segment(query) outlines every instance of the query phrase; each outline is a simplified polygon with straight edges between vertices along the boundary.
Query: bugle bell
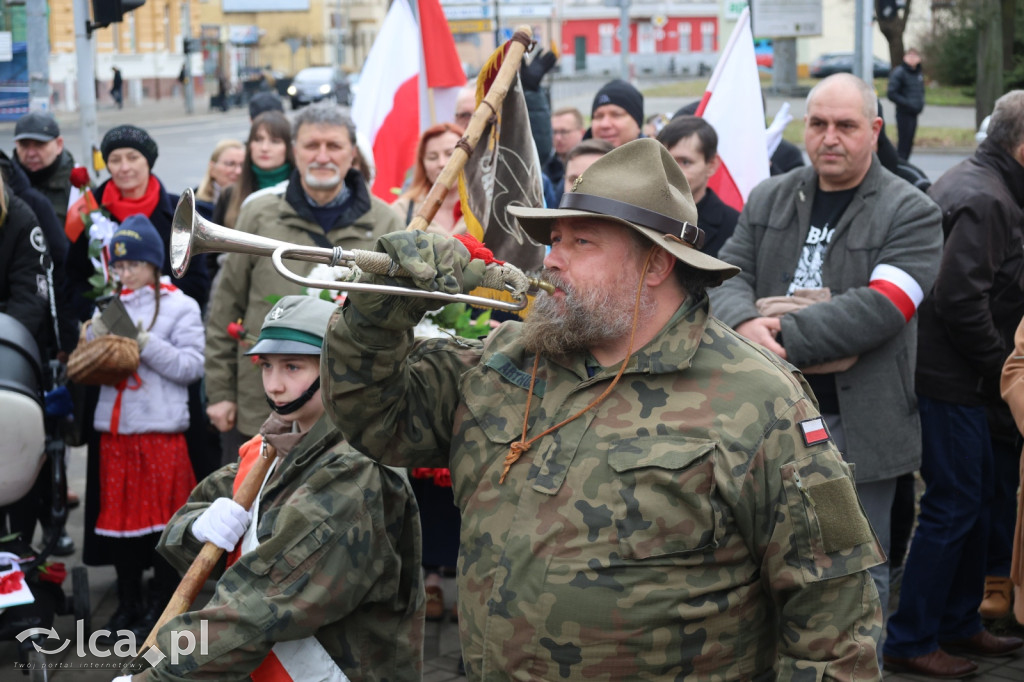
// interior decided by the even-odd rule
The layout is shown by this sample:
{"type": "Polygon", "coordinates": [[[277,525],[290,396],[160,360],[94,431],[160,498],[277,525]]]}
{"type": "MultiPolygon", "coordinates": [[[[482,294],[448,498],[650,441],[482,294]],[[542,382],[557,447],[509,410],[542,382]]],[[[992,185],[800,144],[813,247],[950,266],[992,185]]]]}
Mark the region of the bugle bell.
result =
{"type": "Polygon", "coordinates": [[[351,268],[356,267],[363,271],[394,277],[410,277],[408,273],[385,254],[371,251],[297,245],[232,229],[205,219],[196,213],[193,190],[187,188],[181,195],[173,217],[170,244],[170,263],[176,278],[184,275],[192,258],[204,253],[238,253],[271,257],[275,268],[283,278],[306,287],[344,291],[363,291],[457,302],[514,312],[524,309],[528,302],[525,291],[537,283],[512,266],[489,265],[481,286],[508,292],[515,299],[510,302],[463,294],[451,294],[412,288],[348,281],[318,280],[299,275],[284,265],[284,258],[351,268]]]}

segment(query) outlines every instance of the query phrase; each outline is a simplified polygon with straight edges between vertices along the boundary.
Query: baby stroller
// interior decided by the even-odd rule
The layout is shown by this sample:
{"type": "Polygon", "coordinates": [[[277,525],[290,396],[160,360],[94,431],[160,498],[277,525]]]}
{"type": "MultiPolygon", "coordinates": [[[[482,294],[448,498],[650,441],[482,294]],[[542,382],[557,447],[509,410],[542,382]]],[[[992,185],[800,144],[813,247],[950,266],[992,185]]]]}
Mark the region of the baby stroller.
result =
{"type": "MultiPolygon", "coordinates": [[[[6,507],[40,493],[33,488],[48,459],[53,492],[49,501],[52,523],[56,528],[63,529],[67,514],[64,445],[61,433],[67,412],[53,408],[49,399],[61,396],[64,380],[60,363],[56,361],[44,369],[36,341],[22,324],[8,314],[0,313],[0,467],[5,472],[0,481],[0,506],[6,507]]],[[[30,590],[33,601],[0,609],[0,640],[17,640],[20,663],[32,663],[26,671],[33,681],[48,679],[44,650],[56,650],[69,633],[59,639],[48,638],[55,616],[72,614],[83,621],[84,632],[91,632],[87,571],[82,565],[71,570],[72,596],[65,595],[62,585],[66,576],[63,564],[47,561],[62,534],[52,532],[40,550],[31,545],[32,538],[10,533],[0,538],[0,572],[16,569],[24,575],[6,580],[0,593],[9,593],[24,584],[30,590]]]]}

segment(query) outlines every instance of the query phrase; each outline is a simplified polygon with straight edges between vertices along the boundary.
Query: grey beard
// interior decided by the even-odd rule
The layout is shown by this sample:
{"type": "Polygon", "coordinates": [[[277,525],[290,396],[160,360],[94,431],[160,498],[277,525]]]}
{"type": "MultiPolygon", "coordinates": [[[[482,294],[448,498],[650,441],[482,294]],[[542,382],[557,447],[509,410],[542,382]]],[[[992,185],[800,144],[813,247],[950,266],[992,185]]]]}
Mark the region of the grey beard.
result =
{"type": "MultiPolygon", "coordinates": [[[[557,272],[545,271],[542,277],[559,288],[566,294],[561,303],[545,293],[535,300],[522,328],[522,341],[527,351],[557,357],[584,351],[608,341],[628,337],[633,327],[633,309],[639,278],[639,273],[622,274],[602,290],[595,288],[580,291],[569,285],[557,272]]],[[[653,317],[654,305],[647,296],[642,296],[637,325],[653,317]]]]}

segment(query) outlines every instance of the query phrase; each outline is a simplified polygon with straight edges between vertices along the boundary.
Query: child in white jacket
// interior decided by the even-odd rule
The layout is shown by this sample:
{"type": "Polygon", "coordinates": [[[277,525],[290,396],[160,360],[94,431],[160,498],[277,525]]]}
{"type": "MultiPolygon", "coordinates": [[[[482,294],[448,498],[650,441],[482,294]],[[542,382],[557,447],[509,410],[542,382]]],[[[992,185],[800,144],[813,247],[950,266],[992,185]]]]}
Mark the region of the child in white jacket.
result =
{"type": "MultiPolygon", "coordinates": [[[[118,278],[118,297],[139,329],[140,363],[137,372],[116,387],[102,386],[94,418],[94,427],[100,434],[100,509],[95,531],[99,535],[118,538],[123,550],[116,552],[115,566],[118,580],[118,606],[101,640],[118,641],[117,630],[131,629],[139,642],[146,636],[177,584],[178,575],[154,550],[161,532],[174,512],[185,503],[195,483],[184,433],[189,425],[188,386],[203,374],[204,329],[197,302],[166,281],[161,281],[160,268],[165,258],[162,238],[146,216],[139,214],[128,217],[112,236],[109,246],[111,268],[118,278]],[[155,567],[148,606],[142,603],[142,575],[149,564],[155,567]]],[[[107,332],[98,315],[93,318],[92,332],[99,335],[107,332]]]]}

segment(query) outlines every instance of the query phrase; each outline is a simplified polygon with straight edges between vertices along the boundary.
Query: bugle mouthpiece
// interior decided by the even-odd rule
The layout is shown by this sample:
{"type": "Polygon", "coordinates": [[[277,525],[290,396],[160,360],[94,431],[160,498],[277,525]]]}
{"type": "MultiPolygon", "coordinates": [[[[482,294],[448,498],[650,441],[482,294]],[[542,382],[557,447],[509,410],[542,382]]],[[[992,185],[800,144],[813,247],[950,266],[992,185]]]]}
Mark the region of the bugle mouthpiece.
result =
{"type": "Polygon", "coordinates": [[[549,294],[553,294],[557,288],[552,284],[539,278],[529,278],[528,280],[531,288],[541,289],[542,290],[549,294]]]}

